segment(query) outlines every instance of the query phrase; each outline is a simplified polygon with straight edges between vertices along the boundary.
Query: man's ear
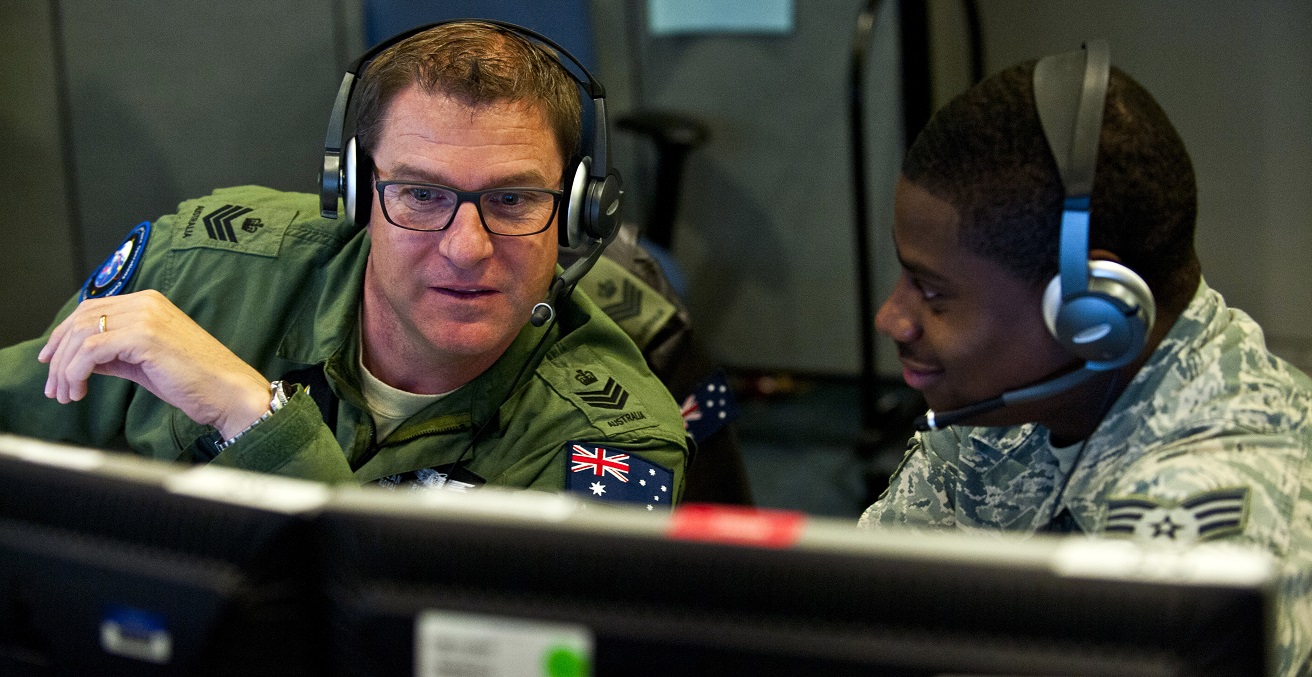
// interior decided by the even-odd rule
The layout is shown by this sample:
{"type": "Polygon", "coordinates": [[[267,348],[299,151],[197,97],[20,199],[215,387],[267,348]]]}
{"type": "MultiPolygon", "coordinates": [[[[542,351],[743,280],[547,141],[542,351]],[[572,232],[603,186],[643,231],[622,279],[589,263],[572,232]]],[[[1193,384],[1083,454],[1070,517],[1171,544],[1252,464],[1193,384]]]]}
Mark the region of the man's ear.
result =
{"type": "Polygon", "coordinates": [[[1109,250],[1098,248],[1100,249],[1091,249],[1089,253],[1089,260],[1104,260],[1122,264],[1121,258],[1115,253],[1109,250]]]}

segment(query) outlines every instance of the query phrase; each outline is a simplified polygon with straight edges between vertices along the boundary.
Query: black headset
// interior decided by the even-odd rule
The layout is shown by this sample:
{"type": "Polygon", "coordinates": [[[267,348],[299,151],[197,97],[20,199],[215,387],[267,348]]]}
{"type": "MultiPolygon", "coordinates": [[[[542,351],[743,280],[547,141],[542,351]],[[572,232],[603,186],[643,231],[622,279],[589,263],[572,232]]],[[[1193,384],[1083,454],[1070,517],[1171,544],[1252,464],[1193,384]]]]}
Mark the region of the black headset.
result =
{"type": "Polygon", "coordinates": [[[339,198],[345,205],[346,218],[361,227],[367,224],[371,212],[373,195],[370,185],[373,169],[370,159],[359,151],[354,137],[345,140],[349,105],[359,75],[375,57],[388,48],[414,35],[441,25],[465,21],[488,24],[552,48],[560,55],[562,68],[576,81],[592,103],[592,135],[583,134],[583,151],[572,159],[565,175],[573,177],[559,208],[564,215],[558,230],[560,246],[573,250],[586,248],[586,253],[553,281],[546,301],[535,306],[531,320],[539,327],[554,316],[554,305],[562,294],[567,294],[600,256],[603,249],[619,232],[622,189],[620,175],[610,166],[604,89],[580,61],[555,42],[532,30],[507,22],[478,19],[435,22],[415,27],[385,40],[371,48],[349,67],[343,77],[329,120],[325,138],[323,163],[320,174],[321,216],[337,219],[339,198]],[[581,75],[566,67],[564,59],[574,65],[581,75]]]}
{"type": "Polygon", "coordinates": [[[1113,261],[1089,261],[1090,202],[1110,68],[1109,48],[1105,40],[1088,41],[1081,50],[1045,57],[1037,63],[1032,80],[1036,107],[1047,143],[1057,165],[1065,193],[1061,222],[1059,272],[1047,286],[1042,303],[1043,315],[1049,331],[1067,350],[1086,361],[1085,369],[1100,371],[1118,368],[1132,362],[1145,346],[1155,318],[1155,301],[1147,284],[1131,269],[1113,261]]]}

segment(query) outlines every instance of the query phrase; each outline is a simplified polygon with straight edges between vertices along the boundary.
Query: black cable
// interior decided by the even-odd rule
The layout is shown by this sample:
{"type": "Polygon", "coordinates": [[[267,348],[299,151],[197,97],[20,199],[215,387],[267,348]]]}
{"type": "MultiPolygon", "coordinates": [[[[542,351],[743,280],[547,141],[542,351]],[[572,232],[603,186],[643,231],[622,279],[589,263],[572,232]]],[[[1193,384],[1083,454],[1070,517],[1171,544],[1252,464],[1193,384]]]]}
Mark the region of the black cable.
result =
{"type": "Polygon", "coordinates": [[[930,67],[929,25],[927,2],[923,0],[902,0],[899,4],[900,35],[902,48],[901,71],[904,149],[908,147],[927,123],[932,113],[932,75],[930,67]]]}
{"type": "Polygon", "coordinates": [[[963,9],[965,14],[967,26],[967,39],[969,47],[970,69],[973,84],[979,84],[984,78],[985,72],[982,27],[977,0],[963,0],[963,9]]]}
{"type": "Polygon", "coordinates": [[[865,166],[867,155],[864,123],[865,119],[865,96],[864,87],[866,58],[880,0],[867,0],[866,6],[858,15],[850,56],[849,81],[849,125],[851,140],[851,162],[853,181],[854,209],[860,351],[860,411],[863,432],[869,434],[878,427],[878,384],[876,368],[874,321],[874,274],[871,262],[871,246],[869,234],[868,183],[865,166]]]}
{"type": "MultiPolygon", "coordinates": [[[[516,373],[505,393],[495,407],[490,410],[492,412],[470,439],[468,445],[464,448],[451,465],[447,475],[448,479],[452,478],[459,467],[460,463],[473,448],[486,432],[492,423],[499,420],[499,410],[510,399],[528,367],[538,362],[538,354],[544,345],[552,330],[556,326],[559,316],[558,312],[552,314],[551,318],[543,329],[542,335],[516,373]]],[[[552,302],[557,305],[563,300],[571,297],[577,284],[577,281],[556,297],[552,302]]]]}

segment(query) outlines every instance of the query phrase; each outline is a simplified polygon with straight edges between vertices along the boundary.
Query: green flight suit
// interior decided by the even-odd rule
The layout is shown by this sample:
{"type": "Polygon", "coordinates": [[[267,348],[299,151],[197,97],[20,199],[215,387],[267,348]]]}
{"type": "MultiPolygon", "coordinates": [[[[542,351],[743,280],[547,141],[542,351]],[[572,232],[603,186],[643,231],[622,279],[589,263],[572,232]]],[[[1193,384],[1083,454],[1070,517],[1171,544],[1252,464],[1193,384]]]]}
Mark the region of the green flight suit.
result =
{"type": "MultiPolygon", "coordinates": [[[[539,329],[527,324],[500,360],[473,381],[418,413],[379,444],[359,386],[357,314],[370,239],[345,221],[320,218],[316,195],[285,193],[259,187],[221,189],[207,197],[182,203],[179,212],[137,228],[138,248],[123,247],[128,263],[112,258],[81,293],[124,293],[155,288],[236,354],[269,378],[304,384],[314,381],[287,376],[316,373],[332,394],[297,385],[285,407],[214,457],[213,432],[130,381],[93,374],[86,398],[63,406],[41,394],[48,370],[35,359],[47,336],[0,350],[0,431],[97,447],[125,449],[160,460],[200,460],[257,471],[332,482],[368,482],[451,464],[464,454],[460,466],[490,485],[557,491],[565,489],[571,443],[581,442],[636,456],[672,473],[669,500],[678,499],[690,451],[678,405],[649,369],[634,342],[583,293],[557,305],[558,321],[539,329]]],[[[56,323],[73,310],[81,294],[60,310],[56,323]]]]}

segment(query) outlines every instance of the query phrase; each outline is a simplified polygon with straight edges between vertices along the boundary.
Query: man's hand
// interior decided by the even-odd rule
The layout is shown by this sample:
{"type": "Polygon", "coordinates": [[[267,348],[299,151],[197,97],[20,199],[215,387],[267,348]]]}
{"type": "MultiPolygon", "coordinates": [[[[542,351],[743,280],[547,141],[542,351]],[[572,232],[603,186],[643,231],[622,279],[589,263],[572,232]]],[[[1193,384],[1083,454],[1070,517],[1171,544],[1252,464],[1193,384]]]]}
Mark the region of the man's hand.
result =
{"type": "Polygon", "coordinates": [[[86,301],[55,328],[49,340],[38,355],[38,360],[50,366],[44,394],[63,403],[80,400],[87,395],[87,380],[92,373],[115,376],[136,382],[198,423],[215,427],[225,439],[231,438],[266,412],[269,406],[268,380],[229,350],[157,291],[150,290],[86,301]]]}

